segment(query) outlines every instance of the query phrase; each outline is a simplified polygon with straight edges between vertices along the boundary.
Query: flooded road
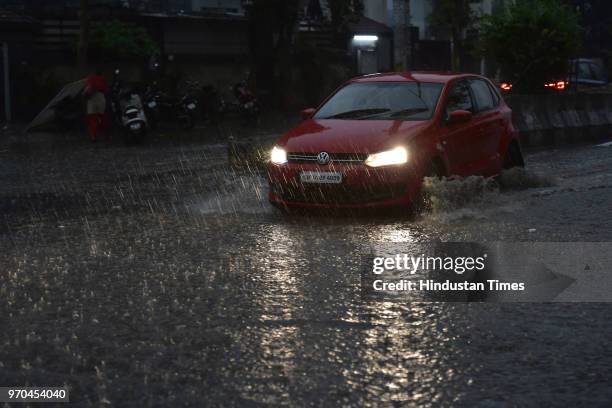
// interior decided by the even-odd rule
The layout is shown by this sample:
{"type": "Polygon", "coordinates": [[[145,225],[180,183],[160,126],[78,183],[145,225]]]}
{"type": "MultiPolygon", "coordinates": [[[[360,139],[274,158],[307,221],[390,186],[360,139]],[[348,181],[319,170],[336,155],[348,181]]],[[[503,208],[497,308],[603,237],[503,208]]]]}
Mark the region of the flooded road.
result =
{"type": "Polygon", "coordinates": [[[472,407],[608,406],[612,398],[611,305],[600,303],[583,304],[405,303],[363,299],[359,290],[363,256],[373,244],[399,243],[407,248],[435,241],[612,241],[612,147],[588,146],[527,153],[527,174],[510,174],[500,188],[475,179],[431,185],[431,194],[438,199],[433,212],[417,216],[368,216],[282,215],[267,204],[265,181],[260,174],[226,169],[223,144],[204,146],[170,146],[166,149],[84,148],[80,151],[31,153],[25,156],[2,154],[0,253],[0,385],[69,385],[71,400],[81,405],[128,405],[257,406],[261,404],[312,406],[449,406],[472,407]]]}

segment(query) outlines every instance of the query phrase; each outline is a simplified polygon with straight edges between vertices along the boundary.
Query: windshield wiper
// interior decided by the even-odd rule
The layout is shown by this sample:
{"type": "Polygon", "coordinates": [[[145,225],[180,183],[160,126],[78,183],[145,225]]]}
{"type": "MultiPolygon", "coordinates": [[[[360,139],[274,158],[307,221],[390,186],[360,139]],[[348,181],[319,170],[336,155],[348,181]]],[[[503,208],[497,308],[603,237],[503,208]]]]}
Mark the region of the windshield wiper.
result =
{"type": "Polygon", "coordinates": [[[369,115],[382,113],[390,111],[390,109],[384,108],[370,108],[366,109],[360,109],[342,112],[323,118],[324,119],[331,119],[352,118],[358,118],[364,115],[369,115]]]}
{"type": "Polygon", "coordinates": [[[429,111],[429,108],[408,108],[410,109],[405,109],[392,112],[389,113],[389,116],[392,117],[402,116],[404,115],[409,116],[415,114],[429,111]]]}
{"type": "Polygon", "coordinates": [[[429,108],[410,108],[389,112],[383,112],[375,114],[359,117],[360,120],[365,120],[377,117],[383,117],[395,118],[399,116],[405,116],[403,115],[409,116],[415,114],[429,111],[429,108]]]}

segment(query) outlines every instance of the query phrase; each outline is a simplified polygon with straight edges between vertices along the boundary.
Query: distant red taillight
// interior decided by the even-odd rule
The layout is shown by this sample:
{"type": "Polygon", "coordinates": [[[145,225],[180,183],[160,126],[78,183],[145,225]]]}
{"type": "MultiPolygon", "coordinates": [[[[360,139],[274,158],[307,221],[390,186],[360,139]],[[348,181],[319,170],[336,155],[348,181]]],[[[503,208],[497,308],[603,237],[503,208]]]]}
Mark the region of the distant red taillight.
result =
{"type": "Polygon", "coordinates": [[[548,88],[559,90],[563,90],[567,88],[568,82],[566,81],[556,81],[558,82],[553,82],[547,83],[544,85],[547,89],[548,88]]]}
{"type": "Polygon", "coordinates": [[[505,91],[510,91],[512,89],[512,85],[513,84],[504,82],[500,84],[500,88],[505,91]]]}

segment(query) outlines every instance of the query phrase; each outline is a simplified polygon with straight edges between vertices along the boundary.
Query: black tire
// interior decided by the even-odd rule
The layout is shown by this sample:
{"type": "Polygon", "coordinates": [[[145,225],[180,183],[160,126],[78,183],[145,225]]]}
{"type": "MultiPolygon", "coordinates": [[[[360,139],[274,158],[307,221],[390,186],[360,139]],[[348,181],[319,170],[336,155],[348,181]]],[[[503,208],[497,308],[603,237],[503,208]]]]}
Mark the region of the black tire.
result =
{"type": "Polygon", "coordinates": [[[522,153],[518,144],[513,141],[509,146],[504,156],[503,167],[504,171],[515,167],[519,167],[523,168],[525,166],[523,157],[522,153]]]}

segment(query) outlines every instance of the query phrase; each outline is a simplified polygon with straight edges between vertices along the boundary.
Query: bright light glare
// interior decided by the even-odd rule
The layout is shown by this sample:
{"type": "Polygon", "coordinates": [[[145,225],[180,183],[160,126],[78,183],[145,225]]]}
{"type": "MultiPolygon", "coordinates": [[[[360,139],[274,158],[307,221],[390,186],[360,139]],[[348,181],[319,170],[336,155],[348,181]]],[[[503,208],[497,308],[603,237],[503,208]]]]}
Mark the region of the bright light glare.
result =
{"type": "Polygon", "coordinates": [[[270,158],[273,163],[278,164],[283,164],[287,162],[287,156],[285,150],[276,146],[272,149],[270,158]]]}
{"type": "Polygon", "coordinates": [[[544,85],[547,88],[553,88],[557,90],[564,90],[568,84],[568,82],[566,81],[557,81],[559,82],[554,82],[548,83],[544,85]]]}
{"type": "Polygon", "coordinates": [[[374,42],[378,41],[378,36],[374,35],[354,35],[353,40],[359,42],[374,42]]]}
{"type": "Polygon", "coordinates": [[[365,162],[365,164],[371,167],[377,167],[391,165],[397,165],[406,163],[408,160],[408,151],[403,147],[397,147],[393,149],[369,155],[365,162]]]}

